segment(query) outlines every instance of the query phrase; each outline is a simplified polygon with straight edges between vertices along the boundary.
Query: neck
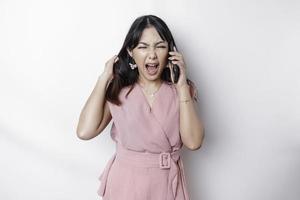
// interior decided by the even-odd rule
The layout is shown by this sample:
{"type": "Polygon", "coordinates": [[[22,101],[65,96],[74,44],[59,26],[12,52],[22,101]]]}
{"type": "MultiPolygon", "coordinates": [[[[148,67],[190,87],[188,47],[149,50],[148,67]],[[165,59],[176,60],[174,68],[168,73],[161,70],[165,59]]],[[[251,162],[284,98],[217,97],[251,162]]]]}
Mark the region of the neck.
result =
{"type": "Polygon", "coordinates": [[[163,81],[164,80],[159,79],[154,81],[144,80],[138,79],[137,83],[138,81],[138,85],[139,84],[144,88],[148,90],[154,90],[158,88],[159,88],[163,81]]]}

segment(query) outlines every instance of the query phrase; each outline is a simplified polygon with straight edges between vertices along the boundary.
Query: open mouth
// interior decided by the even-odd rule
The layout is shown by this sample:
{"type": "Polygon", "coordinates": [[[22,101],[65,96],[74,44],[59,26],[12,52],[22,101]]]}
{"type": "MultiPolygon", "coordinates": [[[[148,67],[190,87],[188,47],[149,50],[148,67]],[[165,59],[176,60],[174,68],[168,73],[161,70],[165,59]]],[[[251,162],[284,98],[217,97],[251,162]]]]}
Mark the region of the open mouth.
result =
{"type": "Polygon", "coordinates": [[[148,74],[153,75],[154,75],[158,72],[159,64],[157,63],[152,63],[154,64],[149,63],[145,65],[147,66],[146,67],[148,74]]]}

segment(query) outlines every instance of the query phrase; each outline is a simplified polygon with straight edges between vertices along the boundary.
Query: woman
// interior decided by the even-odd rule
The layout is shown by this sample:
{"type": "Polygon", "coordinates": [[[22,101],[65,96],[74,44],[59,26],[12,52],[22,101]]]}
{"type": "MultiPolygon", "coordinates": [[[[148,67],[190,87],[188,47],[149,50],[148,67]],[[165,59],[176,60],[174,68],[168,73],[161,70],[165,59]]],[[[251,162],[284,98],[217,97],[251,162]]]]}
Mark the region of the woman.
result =
{"type": "Polygon", "coordinates": [[[186,78],[186,68],[182,54],[176,51],[174,39],[169,29],[163,20],[153,15],[146,15],[136,19],[131,26],[119,54],[106,62],[105,70],[99,77],[96,85],[85,105],[81,113],[77,129],[77,134],[80,139],[87,140],[93,138],[100,134],[112,118],[111,137],[116,143],[116,152],[108,162],[99,179],[101,183],[98,193],[105,200],[189,200],[183,165],[180,155],[180,151],[183,145],[192,150],[200,149],[204,135],[204,129],[195,109],[197,98],[197,91],[192,81],[186,78]],[[178,80],[175,80],[174,64],[178,66],[180,71],[178,80]]]}

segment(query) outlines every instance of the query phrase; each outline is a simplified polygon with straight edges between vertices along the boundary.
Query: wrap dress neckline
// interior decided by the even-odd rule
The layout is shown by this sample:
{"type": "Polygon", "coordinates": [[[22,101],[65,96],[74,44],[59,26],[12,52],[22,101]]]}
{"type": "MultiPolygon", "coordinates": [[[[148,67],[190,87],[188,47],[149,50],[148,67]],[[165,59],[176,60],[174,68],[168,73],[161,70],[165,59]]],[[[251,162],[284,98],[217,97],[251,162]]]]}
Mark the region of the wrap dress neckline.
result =
{"type": "Polygon", "coordinates": [[[160,93],[166,83],[163,80],[161,84],[155,93],[154,98],[151,105],[150,105],[149,101],[148,101],[146,96],[143,90],[143,87],[139,84],[141,83],[136,82],[135,84],[140,92],[141,92],[141,95],[146,103],[147,103],[148,106],[150,111],[151,111],[156,108],[154,108],[157,101],[157,98],[159,98],[161,94],[160,93]]]}

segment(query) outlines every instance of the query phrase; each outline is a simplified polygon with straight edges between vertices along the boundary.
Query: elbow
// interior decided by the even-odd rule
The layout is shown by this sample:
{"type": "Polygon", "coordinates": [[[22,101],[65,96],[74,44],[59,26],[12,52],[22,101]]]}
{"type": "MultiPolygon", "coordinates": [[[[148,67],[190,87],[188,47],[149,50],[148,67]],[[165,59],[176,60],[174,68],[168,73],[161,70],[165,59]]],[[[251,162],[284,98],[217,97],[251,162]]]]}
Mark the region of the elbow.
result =
{"type": "Polygon", "coordinates": [[[90,138],[88,133],[84,131],[77,130],[76,133],[78,138],[82,140],[87,140],[92,139],[90,138]]]}
{"type": "Polygon", "coordinates": [[[201,142],[200,144],[188,145],[187,146],[187,147],[189,150],[194,151],[200,149],[202,145],[201,146],[201,142]]]}
{"type": "Polygon", "coordinates": [[[185,146],[188,148],[188,149],[194,151],[200,149],[204,140],[205,132],[203,127],[202,131],[203,129],[201,136],[202,134],[202,138],[196,142],[193,142],[185,146]]]}

